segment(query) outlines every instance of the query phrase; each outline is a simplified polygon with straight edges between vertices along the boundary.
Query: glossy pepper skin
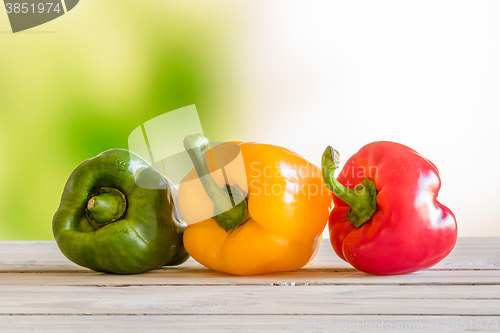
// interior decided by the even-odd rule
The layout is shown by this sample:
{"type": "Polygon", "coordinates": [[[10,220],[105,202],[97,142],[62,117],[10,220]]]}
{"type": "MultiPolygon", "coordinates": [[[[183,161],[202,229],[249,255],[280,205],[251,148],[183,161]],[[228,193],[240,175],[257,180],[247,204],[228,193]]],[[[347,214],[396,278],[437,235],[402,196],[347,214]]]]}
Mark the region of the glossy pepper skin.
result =
{"type": "MultiPolygon", "coordinates": [[[[115,149],[106,151],[95,157],[84,162],[75,169],[69,178],[63,192],[60,205],[53,219],[53,234],[62,253],[70,260],[77,264],[96,271],[121,274],[134,274],[157,268],[164,265],[178,265],[189,258],[182,241],[185,225],[175,207],[176,191],[166,178],[155,170],[139,156],[126,150],[115,149]],[[119,213],[116,221],[104,221],[100,224],[95,222],[91,208],[97,205],[95,200],[116,190],[123,194],[126,207],[124,212],[119,213]]],[[[111,208],[104,206],[104,215],[111,208]]],[[[122,203],[119,195],[117,200],[122,203]]]]}
{"type": "Polygon", "coordinates": [[[347,161],[337,180],[348,188],[352,188],[363,181],[366,176],[376,184],[376,211],[369,221],[357,228],[348,220],[349,205],[333,194],[334,207],[330,214],[329,223],[330,240],[335,252],[343,259],[359,270],[373,274],[387,275],[408,273],[428,268],[436,264],[448,255],[455,246],[457,235],[457,225],[455,217],[451,210],[437,201],[437,197],[441,184],[438,171],[435,165],[415,151],[401,144],[390,142],[373,142],[363,147],[347,161]]]}
{"type": "MultiPolygon", "coordinates": [[[[237,185],[241,188],[248,188],[247,202],[250,219],[233,229],[227,232],[211,218],[192,224],[197,218],[196,214],[211,213],[215,204],[209,200],[200,182],[187,184],[182,181],[179,187],[179,208],[188,225],[184,234],[184,243],[187,250],[196,261],[211,269],[236,275],[251,275],[299,269],[308,263],[315,255],[321,242],[322,232],[327,223],[331,199],[330,192],[323,183],[320,169],[292,151],[277,146],[255,143],[238,143],[244,161],[246,176],[226,170],[230,185],[237,185]]],[[[215,161],[220,153],[217,146],[210,150],[215,161]]],[[[220,187],[224,187],[224,180],[216,177],[216,182],[220,187]]],[[[185,177],[192,179],[197,174],[194,169],[185,177]]],[[[208,152],[203,155],[207,161],[208,152]]]]}

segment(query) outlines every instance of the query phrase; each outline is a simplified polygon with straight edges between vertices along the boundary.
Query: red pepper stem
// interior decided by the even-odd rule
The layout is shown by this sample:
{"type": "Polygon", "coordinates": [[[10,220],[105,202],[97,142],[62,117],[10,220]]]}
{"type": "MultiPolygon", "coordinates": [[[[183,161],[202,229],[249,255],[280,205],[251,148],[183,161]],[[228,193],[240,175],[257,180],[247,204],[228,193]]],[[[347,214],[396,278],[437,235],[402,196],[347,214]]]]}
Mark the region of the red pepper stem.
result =
{"type": "Polygon", "coordinates": [[[187,135],[183,142],[184,148],[188,153],[194,165],[196,171],[205,191],[210,199],[214,204],[214,216],[212,217],[226,232],[235,228],[246,221],[250,218],[248,211],[244,193],[237,185],[234,186],[227,184],[221,189],[212,177],[211,173],[208,168],[203,157],[203,152],[210,148],[210,142],[204,135],[200,134],[187,135]]]}
{"type": "Polygon", "coordinates": [[[375,182],[367,178],[367,177],[353,189],[348,188],[342,184],[335,178],[334,174],[339,165],[339,155],[338,151],[329,146],[326,149],[322,157],[322,172],[323,178],[327,186],[333,193],[336,196],[350,206],[349,212],[347,216],[352,225],[357,228],[369,221],[377,210],[377,192],[375,182]]]}

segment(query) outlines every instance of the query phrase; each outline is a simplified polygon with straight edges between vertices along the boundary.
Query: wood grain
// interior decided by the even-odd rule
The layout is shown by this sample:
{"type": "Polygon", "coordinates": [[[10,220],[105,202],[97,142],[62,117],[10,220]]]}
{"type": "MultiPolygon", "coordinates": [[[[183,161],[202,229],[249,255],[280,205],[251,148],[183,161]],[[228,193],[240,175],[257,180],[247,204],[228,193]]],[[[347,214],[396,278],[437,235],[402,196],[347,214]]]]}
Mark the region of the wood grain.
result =
{"type": "Polygon", "coordinates": [[[169,271],[154,271],[136,275],[112,275],[90,271],[83,273],[8,273],[0,274],[0,285],[15,286],[21,283],[25,285],[96,286],[217,286],[256,285],[268,286],[270,285],[279,286],[344,285],[487,285],[500,287],[500,271],[481,270],[451,271],[423,271],[405,275],[391,276],[374,276],[354,270],[344,271],[339,271],[335,269],[313,270],[312,271],[304,270],[246,277],[234,276],[216,272],[203,268],[194,270],[187,270],[173,269],[169,271]]]}
{"type": "Polygon", "coordinates": [[[142,274],[125,276],[99,273],[73,264],[62,255],[54,242],[0,242],[0,331],[92,332],[113,331],[135,332],[220,330],[241,331],[263,330],[276,332],[295,331],[378,331],[384,330],[397,332],[420,331],[432,332],[447,331],[500,331],[500,238],[460,238],[453,252],[443,261],[429,270],[398,276],[374,276],[356,270],[336,256],[328,242],[324,242],[316,258],[301,270],[248,277],[234,276],[213,271],[202,266],[192,259],[177,267],[163,268],[142,274]]]}
{"type": "Polygon", "coordinates": [[[138,287],[50,286],[18,286],[14,289],[10,287],[0,287],[0,293],[3,299],[0,305],[0,314],[97,314],[101,315],[130,314],[182,314],[199,315],[203,314],[266,315],[312,315],[316,314],[331,315],[349,314],[370,315],[390,314],[399,315],[417,315],[438,313],[448,315],[472,315],[495,316],[500,315],[500,288],[485,286],[413,286],[306,286],[287,287],[267,286],[198,286],[160,287],[154,286],[138,287]]]}
{"type": "Polygon", "coordinates": [[[463,332],[492,331],[498,332],[500,328],[500,319],[496,317],[484,316],[379,316],[314,315],[296,316],[272,315],[261,316],[257,315],[204,315],[194,316],[172,315],[118,315],[114,316],[78,315],[55,315],[49,316],[35,315],[33,316],[0,316],[0,330],[7,330],[15,332],[101,332],[105,331],[114,332],[194,332],[227,330],[229,332],[261,331],[266,332],[382,332],[429,332],[434,333],[446,331],[459,331],[463,332]]]}
{"type": "MultiPolygon", "coordinates": [[[[49,241],[39,241],[35,242],[0,242],[0,272],[59,272],[63,271],[76,272],[88,271],[87,269],[74,264],[66,258],[59,250],[55,242],[49,241]]],[[[499,239],[492,237],[479,238],[467,237],[458,239],[456,248],[441,262],[430,269],[432,270],[500,270],[499,239]]],[[[325,238],[316,257],[305,268],[310,269],[352,269],[350,265],[339,258],[334,252],[326,238],[325,238]]],[[[187,262],[177,267],[185,269],[199,269],[203,267],[191,258],[187,262]]]]}

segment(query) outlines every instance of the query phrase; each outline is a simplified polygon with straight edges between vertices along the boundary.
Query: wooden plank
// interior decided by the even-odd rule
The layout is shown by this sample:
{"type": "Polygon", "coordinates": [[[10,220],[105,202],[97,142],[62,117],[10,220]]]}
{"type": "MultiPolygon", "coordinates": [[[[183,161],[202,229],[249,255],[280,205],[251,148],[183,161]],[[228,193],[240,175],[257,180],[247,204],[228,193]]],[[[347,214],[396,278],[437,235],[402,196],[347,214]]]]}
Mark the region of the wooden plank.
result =
{"type": "MultiPolygon", "coordinates": [[[[62,255],[55,242],[45,241],[41,242],[0,242],[0,273],[11,272],[60,272],[64,271],[75,272],[83,272],[88,270],[72,263],[62,255]]],[[[456,247],[449,256],[440,263],[430,270],[475,270],[479,269],[500,270],[500,239],[493,237],[483,238],[459,238],[456,247]]],[[[329,243],[328,239],[325,239],[317,256],[304,268],[313,269],[327,268],[332,269],[348,269],[352,268],[349,264],[340,259],[334,252],[329,243]]],[[[196,269],[203,267],[192,259],[177,268],[196,269]]]]}
{"type": "Polygon", "coordinates": [[[118,288],[114,287],[74,286],[18,286],[14,289],[4,286],[0,288],[2,299],[0,305],[0,314],[77,314],[84,315],[91,314],[108,315],[167,314],[200,315],[204,314],[265,315],[319,315],[378,315],[426,315],[439,314],[459,316],[458,315],[500,316],[500,289],[484,286],[329,286],[274,287],[270,286],[220,286],[214,287],[200,286],[158,287],[154,286],[140,287],[135,286],[118,288]]]}
{"type": "Polygon", "coordinates": [[[500,243],[498,238],[462,239],[450,256],[430,270],[399,276],[374,276],[357,271],[337,257],[326,240],[313,262],[298,271],[247,277],[233,276],[212,271],[191,260],[179,267],[161,269],[137,275],[125,276],[98,273],[72,264],[60,252],[54,242],[0,242],[0,331],[119,331],[132,332],[178,330],[190,331],[227,329],[231,331],[242,330],[291,331],[371,331],[375,330],[439,332],[443,330],[476,331],[498,331],[500,323],[500,243]]]}
{"type": "MultiPolygon", "coordinates": [[[[89,270],[77,265],[65,258],[58,248],[55,242],[45,241],[38,241],[34,242],[0,242],[0,273],[13,272],[60,272],[64,271],[79,272],[87,271],[89,270]],[[32,255],[36,253],[36,258],[32,255]]],[[[332,267],[347,268],[352,268],[349,264],[339,258],[334,252],[327,241],[325,239],[317,256],[307,267],[316,268],[332,267]]],[[[204,267],[191,258],[179,267],[190,269],[193,268],[202,268],[204,267]]]]}
{"type": "MultiPolygon", "coordinates": [[[[500,269],[500,237],[462,237],[457,239],[457,244],[453,251],[441,262],[430,269],[432,270],[444,270],[485,269],[500,269]]],[[[313,263],[315,268],[325,267],[326,268],[352,268],[349,264],[340,259],[335,253],[331,247],[328,239],[324,239],[320,250],[313,263]]]]}
{"type": "MultiPolygon", "coordinates": [[[[23,270],[72,270],[86,270],[74,264],[67,260],[58,249],[55,242],[1,242],[0,245],[0,271],[23,270]],[[33,257],[33,253],[37,254],[36,258],[33,257]]],[[[325,240],[316,258],[307,266],[316,268],[323,267],[349,268],[351,266],[337,257],[331,248],[327,240],[325,240]]],[[[192,259],[182,267],[194,267],[197,265],[192,259]]],[[[483,242],[476,242],[480,245],[484,245],[483,242]]],[[[457,246],[456,253],[461,246],[457,246]]],[[[473,251],[468,248],[467,253],[473,251]]],[[[470,242],[464,241],[465,245],[470,242]]],[[[468,262],[466,266],[470,266],[468,262]]],[[[466,247],[471,248],[471,246],[466,247]]]]}
{"type": "Polygon", "coordinates": [[[43,273],[39,274],[25,273],[10,273],[0,274],[0,285],[5,286],[27,285],[80,286],[178,286],[192,285],[205,286],[230,285],[281,285],[285,286],[296,285],[412,285],[490,285],[497,288],[500,284],[500,270],[490,270],[439,271],[423,271],[410,274],[394,276],[379,276],[371,275],[354,270],[340,271],[334,269],[312,270],[305,269],[293,272],[287,272],[254,276],[235,276],[216,272],[203,268],[199,269],[174,269],[163,271],[153,271],[135,275],[113,275],[89,271],[85,273],[43,273]]]}
{"type": "Polygon", "coordinates": [[[110,275],[91,271],[73,264],[62,255],[54,242],[0,242],[1,263],[0,285],[16,285],[20,284],[33,285],[97,285],[104,286],[137,285],[266,285],[296,284],[323,285],[355,284],[363,285],[434,284],[483,284],[498,285],[500,281],[500,270],[495,269],[494,260],[499,260],[498,251],[498,238],[460,239],[456,250],[442,263],[442,267],[461,267],[465,269],[435,269],[399,276],[374,276],[357,271],[346,264],[342,267],[331,258],[337,258],[328,243],[325,241],[316,259],[304,268],[294,272],[287,272],[248,277],[238,277],[209,270],[190,259],[187,263],[177,267],[160,269],[142,274],[129,276],[110,275]],[[479,258],[478,263],[473,266],[475,256],[479,258]],[[481,264],[484,268],[473,268],[481,264]]]}
{"type": "Polygon", "coordinates": [[[74,271],[81,271],[88,270],[69,261],[60,251],[54,241],[2,241],[0,244],[0,272],[17,271],[55,271],[59,270],[74,271]]]}
{"type": "Polygon", "coordinates": [[[456,247],[454,249],[444,260],[431,269],[500,269],[500,237],[464,237],[462,238],[458,238],[456,247]]]}
{"type": "Polygon", "coordinates": [[[500,321],[499,317],[479,316],[362,316],[357,315],[351,316],[344,315],[334,316],[317,315],[295,316],[279,316],[267,315],[263,316],[249,315],[242,316],[226,315],[204,315],[192,316],[174,315],[98,316],[94,315],[86,316],[71,315],[65,316],[58,315],[54,316],[0,316],[0,330],[16,332],[72,332],[135,332],[200,331],[227,330],[231,332],[238,331],[258,331],[278,332],[305,331],[322,332],[326,331],[345,332],[349,331],[364,332],[370,331],[411,332],[431,332],[454,331],[468,332],[475,331],[500,331],[500,321]]]}

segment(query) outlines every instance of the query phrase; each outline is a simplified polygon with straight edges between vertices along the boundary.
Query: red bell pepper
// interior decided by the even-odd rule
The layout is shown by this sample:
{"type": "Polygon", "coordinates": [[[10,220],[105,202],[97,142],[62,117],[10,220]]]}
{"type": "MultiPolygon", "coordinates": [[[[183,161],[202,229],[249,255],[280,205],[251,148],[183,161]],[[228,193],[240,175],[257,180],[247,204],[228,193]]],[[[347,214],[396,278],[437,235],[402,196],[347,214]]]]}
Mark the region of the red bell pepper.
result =
{"type": "Polygon", "coordinates": [[[436,264],[448,255],[455,245],[457,236],[457,224],[453,212],[436,200],[441,185],[438,171],[434,164],[410,148],[394,142],[373,142],[363,147],[348,160],[337,179],[333,175],[339,165],[338,152],[329,146],[325,151],[322,159],[323,179],[333,193],[334,207],[330,214],[329,223],[330,241],[336,253],[343,259],[359,270],[373,274],[387,275],[408,273],[428,268],[436,264]]]}

